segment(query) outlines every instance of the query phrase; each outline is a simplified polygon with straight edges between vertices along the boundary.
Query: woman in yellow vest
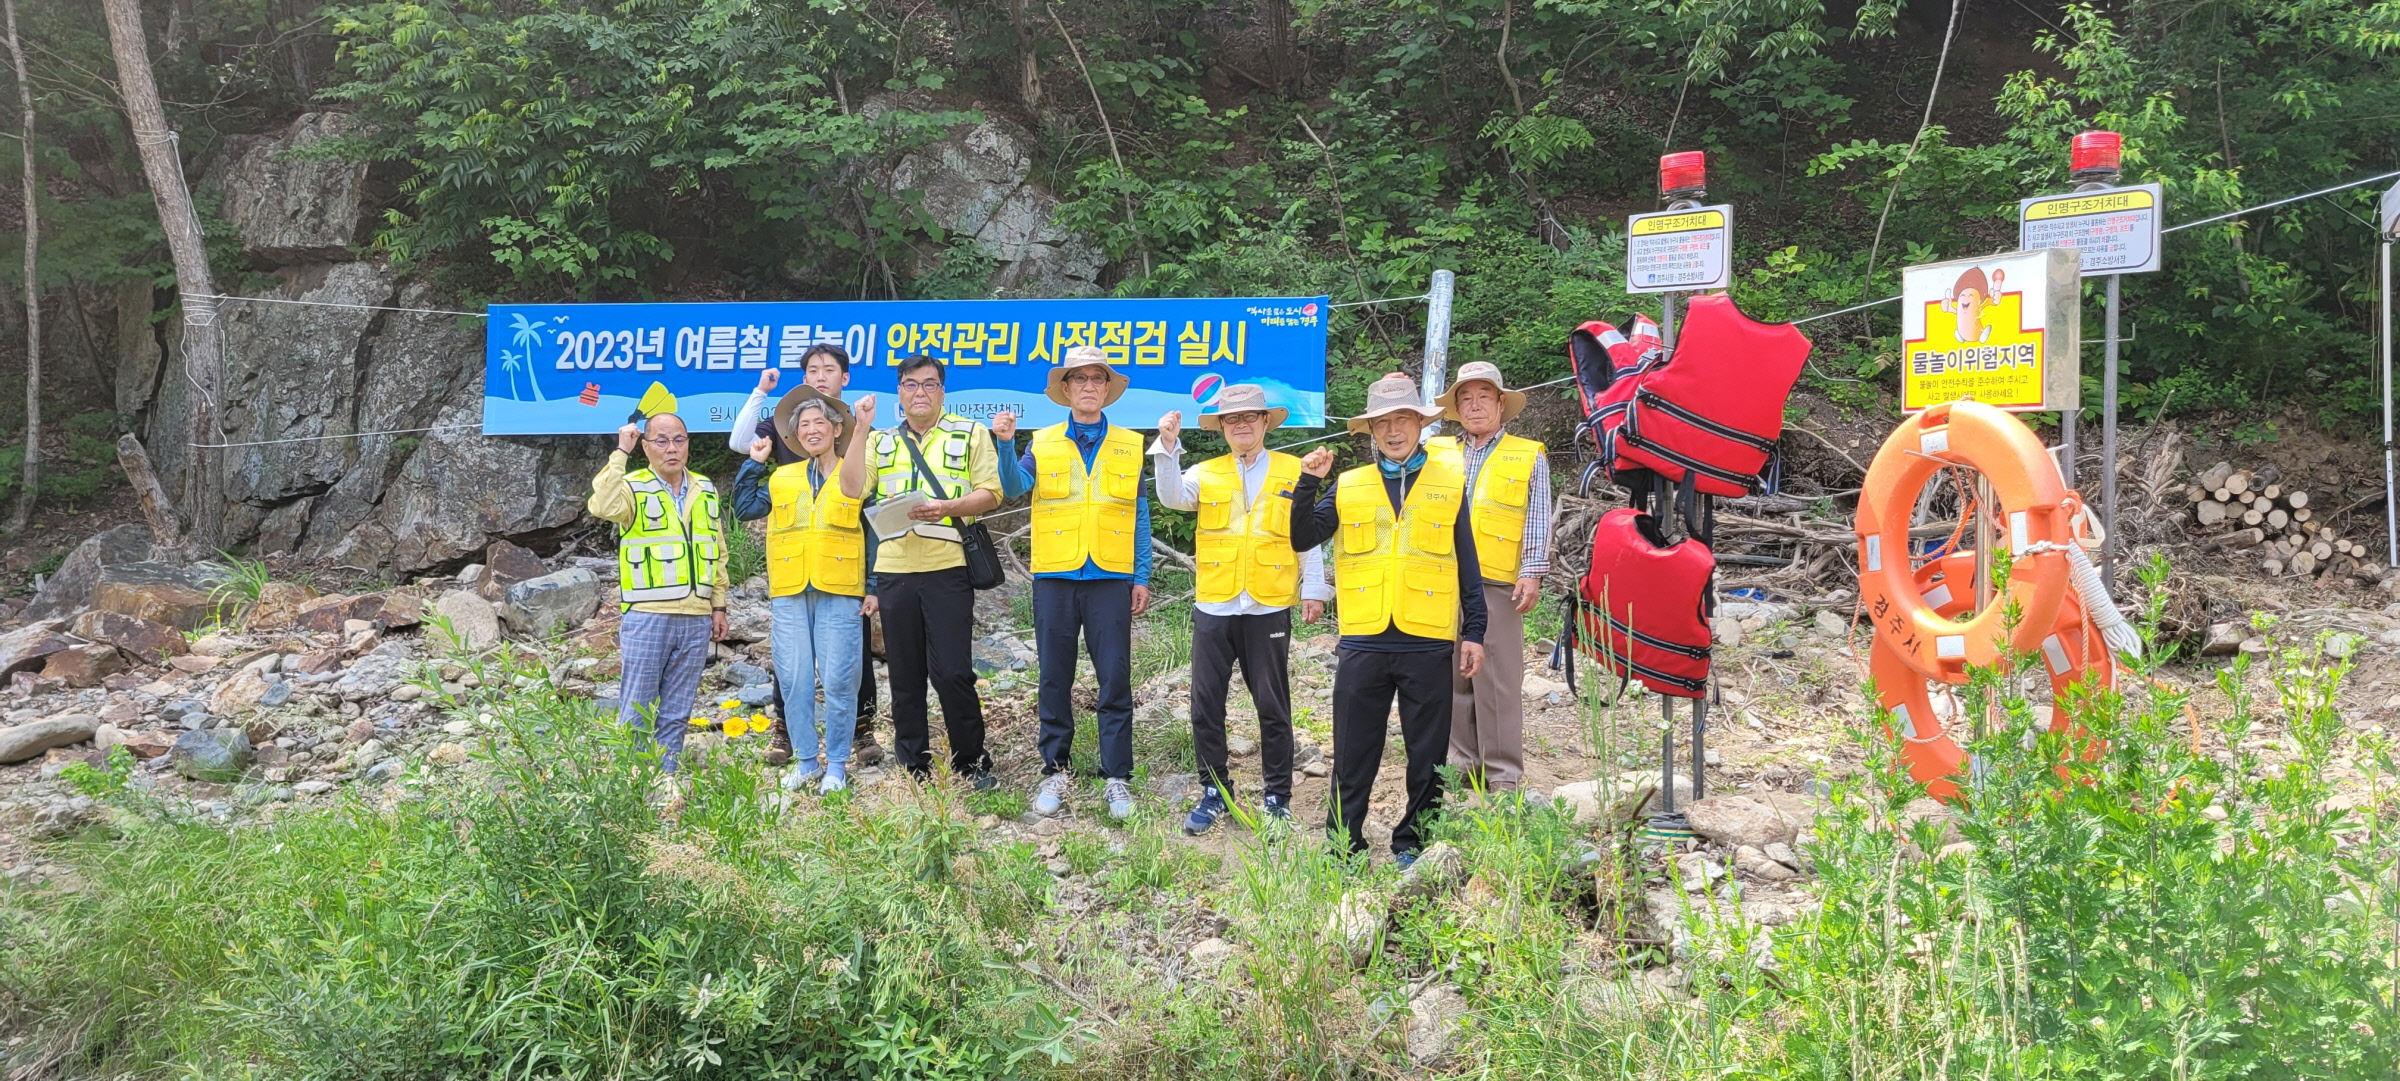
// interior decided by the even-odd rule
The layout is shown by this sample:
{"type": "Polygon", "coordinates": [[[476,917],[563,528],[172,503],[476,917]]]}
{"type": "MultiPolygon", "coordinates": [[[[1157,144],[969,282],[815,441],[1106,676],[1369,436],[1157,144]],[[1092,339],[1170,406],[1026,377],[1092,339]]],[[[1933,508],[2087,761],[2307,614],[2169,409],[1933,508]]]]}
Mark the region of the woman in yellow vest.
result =
{"type": "Polygon", "coordinates": [[[1414,379],[1393,372],[1369,385],[1366,410],[1348,426],[1373,437],[1375,462],[1346,471],[1320,500],[1318,491],[1332,464],[1332,449],[1321,447],[1304,457],[1293,504],[1314,508],[1291,523],[1295,550],[1330,543],[1341,636],[1333,691],[1334,799],[1327,828],[1344,830],[1351,851],[1365,851],[1364,825],[1386,741],[1386,725],[1396,696],[1406,754],[1407,805],[1392,831],[1392,850],[1402,867],[1414,862],[1421,840],[1420,819],[1438,811],[1451,723],[1452,673],[1472,679],[1482,666],[1486,610],[1462,463],[1456,451],[1429,451],[1419,444],[1424,425],[1441,411],[1421,404],[1414,379]]]}
{"type": "MultiPolygon", "coordinates": [[[[735,514],[743,521],[768,518],[767,557],[772,626],[771,641],[786,727],[796,758],[782,785],[796,791],[813,784],[826,794],[844,789],[854,730],[857,688],[863,657],[862,612],[871,615],[875,601],[867,589],[869,561],[861,519],[865,469],[838,454],[847,426],[825,395],[805,384],[785,394],[775,410],[775,432],[805,460],[768,468],[774,440],[757,438],[735,480],[735,514]],[[819,755],[818,690],[823,689],[823,751],[819,755]]],[[[871,425],[873,404],[861,402],[860,421],[871,425]]]]}

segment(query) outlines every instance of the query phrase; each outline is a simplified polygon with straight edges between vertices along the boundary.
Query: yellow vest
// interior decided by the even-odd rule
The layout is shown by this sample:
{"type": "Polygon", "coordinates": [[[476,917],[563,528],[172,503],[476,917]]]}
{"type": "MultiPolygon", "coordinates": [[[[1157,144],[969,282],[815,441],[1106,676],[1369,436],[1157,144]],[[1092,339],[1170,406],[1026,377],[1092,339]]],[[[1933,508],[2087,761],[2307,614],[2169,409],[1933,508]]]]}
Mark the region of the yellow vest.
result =
{"type": "Polygon", "coordinates": [[[1268,477],[1246,514],[1239,509],[1244,487],[1237,458],[1230,454],[1207,460],[1198,467],[1198,525],[1194,553],[1197,566],[1196,597],[1202,603],[1229,602],[1245,592],[1262,605],[1288,607],[1298,599],[1300,560],[1290,543],[1292,502],[1289,496],[1302,470],[1297,456],[1266,450],[1269,460],[1268,477]]]}
{"type": "Polygon", "coordinates": [[[688,596],[712,599],[718,568],[724,557],[716,491],[706,477],[688,473],[687,484],[692,487],[684,520],[678,520],[673,496],[666,483],[647,467],[626,475],[636,503],[633,524],[619,528],[619,577],[622,607],[629,609],[635,603],[681,599],[688,596]]]}
{"type": "Polygon", "coordinates": [[[953,414],[944,414],[933,431],[926,433],[919,445],[927,466],[942,482],[939,491],[930,490],[907,448],[899,442],[903,437],[897,428],[873,430],[869,447],[878,493],[883,497],[893,497],[905,492],[926,489],[930,499],[956,499],[972,488],[971,453],[974,437],[983,426],[953,414]]]}
{"type": "Polygon", "coordinates": [[[1036,574],[1073,572],[1094,561],[1103,571],[1121,574],[1133,573],[1143,438],[1135,431],[1109,425],[1089,473],[1065,422],[1036,432],[1030,445],[1036,464],[1031,512],[1032,571],[1036,574]]]}
{"type": "Polygon", "coordinates": [[[842,495],[838,460],[820,488],[811,492],[808,461],[780,465],[772,472],[768,485],[772,503],[766,539],[766,556],[771,596],[797,595],[807,589],[855,597],[864,595],[865,543],[860,523],[862,500],[842,495]]]}
{"type": "Polygon", "coordinates": [[[1412,483],[1399,515],[1395,516],[1377,464],[1345,470],[1337,483],[1335,502],[1341,527],[1334,559],[1341,634],[1358,636],[1378,634],[1391,627],[1415,636],[1456,641],[1461,617],[1454,529],[1465,499],[1464,464],[1456,449],[1429,450],[1425,465],[1412,483]]]}
{"type": "MultiPolygon", "coordinates": [[[[1513,585],[1520,567],[1533,472],[1544,449],[1543,443],[1504,433],[1482,462],[1471,494],[1472,514],[1481,573],[1486,581],[1513,585]]],[[[1443,436],[1428,440],[1427,447],[1445,447],[1463,455],[1464,449],[1458,438],[1443,436]]]]}

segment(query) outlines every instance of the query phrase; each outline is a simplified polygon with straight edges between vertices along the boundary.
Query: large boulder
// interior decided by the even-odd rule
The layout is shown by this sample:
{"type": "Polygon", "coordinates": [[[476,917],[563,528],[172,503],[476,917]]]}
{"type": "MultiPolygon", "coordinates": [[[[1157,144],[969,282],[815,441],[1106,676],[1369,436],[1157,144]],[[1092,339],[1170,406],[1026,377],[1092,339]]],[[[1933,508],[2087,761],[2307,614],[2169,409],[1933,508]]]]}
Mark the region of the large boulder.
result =
{"type": "Polygon", "coordinates": [[[149,558],[153,536],[146,524],[130,523],[97,533],[72,549],[55,573],[50,575],[23,614],[28,620],[71,618],[90,604],[92,592],[104,566],[144,561],[149,558]]]}
{"type": "Polygon", "coordinates": [[[244,619],[244,627],[253,632],[271,632],[291,629],[296,624],[300,608],[320,596],[315,589],[298,583],[271,581],[264,584],[244,619]]]}
{"type": "Polygon", "coordinates": [[[1683,810],[1692,829],[1710,841],[1734,847],[1746,845],[1762,849],[1772,843],[1790,844],[1813,823],[1816,808],[1807,798],[1779,792],[1759,791],[1750,793],[1710,797],[1691,804],[1683,810]]]}
{"type": "Polygon", "coordinates": [[[351,131],[355,123],[347,113],[317,112],[302,114],[279,134],[240,141],[220,179],[224,192],[223,214],[241,236],[244,254],[259,267],[351,260],[361,223],[367,163],[343,158],[294,159],[294,150],[351,131]]]}
{"type": "Polygon", "coordinates": [[[105,566],[91,592],[91,608],[161,624],[180,630],[192,630],[214,619],[218,613],[218,600],[205,583],[214,580],[193,569],[171,563],[146,561],[105,566]]]}
{"type": "Polygon", "coordinates": [[[434,633],[435,644],[451,649],[480,650],[495,644],[501,637],[500,617],[492,604],[476,593],[464,590],[453,590],[442,595],[434,604],[434,612],[446,626],[446,630],[437,627],[434,633]]]}
{"type": "Polygon", "coordinates": [[[510,587],[500,610],[501,617],[514,633],[529,636],[546,636],[575,629],[591,618],[598,609],[603,588],[597,576],[588,570],[578,567],[535,578],[510,587]]]}
{"type": "Polygon", "coordinates": [[[122,670],[125,665],[124,656],[113,646],[103,643],[78,644],[49,655],[45,660],[42,676],[47,679],[55,679],[72,688],[87,688],[99,686],[106,677],[122,670]]]}
{"type": "Polygon", "coordinates": [[[44,619],[5,633],[0,633],[0,677],[20,669],[38,666],[48,656],[74,645],[72,640],[57,633],[65,627],[62,620],[44,619]]]}
{"type": "Polygon", "coordinates": [[[161,663],[168,657],[187,654],[190,650],[182,633],[167,624],[114,612],[93,610],[78,617],[72,626],[72,633],[88,641],[106,643],[145,663],[161,663]]]}
{"type": "Polygon", "coordinates": [[[384,590],[365,594],[324,597],[302,604],[294,623],[298,629],[323,633],[346,633],[348,623],[353,620],[364,621],[385,629],[413,626],[422,619],[423,601],[415,594],[399,590],[384,590]]]}
{"type": "Polygon", "coordinates": [[[88,714],[62,714],[0,729],[0,764],[16,763],[38,756],[53,748],[68,746],[93,738],[100,724],[98,717],[88,714]]]}
{"type": "MultiPolygon", "coordinates": [[[[944,139],[914,148],[895,165],[889,177],[890,191],[913,193],[919,209],[951,235],[969,237],[998,263],[990,285],[1001,296],[1081,296],[1097,294],[1105,259],[1095,244],[1056,221],[1060,200],[1033,180],[1034,169],[1040,158],[1040,144],[1031,132],[1000,116],[987,115],[978,122],[954,126],[944,139]]],[[[871,97],[862,110],[870,117],[895,108],[928,111],[938,107],[918,94],[871,97]]]]}

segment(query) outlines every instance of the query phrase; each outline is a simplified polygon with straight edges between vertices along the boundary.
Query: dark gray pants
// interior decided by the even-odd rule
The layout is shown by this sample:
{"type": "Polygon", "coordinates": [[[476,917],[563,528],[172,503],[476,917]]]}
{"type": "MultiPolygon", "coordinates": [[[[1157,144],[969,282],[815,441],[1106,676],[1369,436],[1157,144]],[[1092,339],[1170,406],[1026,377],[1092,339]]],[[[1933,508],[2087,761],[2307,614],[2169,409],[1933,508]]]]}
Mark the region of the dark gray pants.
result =
{"type": "Polygon", "coordinates": [[[1085,580],[1036,578],[1033,584],[1033,609],[1040,677],[1038,700],[1039,744],[1045,776],[1068,769],[1074,728],[1073,688],[1081,649],[1089,651],[1098,682],[1097,722],[1102,776],[1127,781],[1133,775],[1131,665],[1131,581],[1126,579],[1085,580]]]}
{"type": "Polygon", "coordinates": [[[1451,724],[1451,683],[1455,646],[1434,651],[1392,653],[1339,648],[1333,694],[1333,724],[1335,800],[1328,817],[1328,829],[1344,830],[1351,851],[1366,850],[1364,831],[1372,790],[1386,745],[1387,722],[1396,696],[1406,758],[1407,807],[1391,833],[1394,853],[1414,853],[1422,847],[1418,826],[1423,815],[1438,812],[1443,790],[1438,769],[1445,763],[1451,724]]]}
{"type": "Polygon", "coordinates": [[[1238,662],[1257,709],[1264,793],[1290,803],[1292,780],[1293,734],[1289,704],[1289,649],[1291,641],[1291,613],[1288,609],[1269,614],[1221,616],[1195,612],[1191,664],[1190,714],[1195,750],[1203,782],[1230,796],[1232,785],[1228,770],[1226,707],[1233,667],[1238,662]]]}

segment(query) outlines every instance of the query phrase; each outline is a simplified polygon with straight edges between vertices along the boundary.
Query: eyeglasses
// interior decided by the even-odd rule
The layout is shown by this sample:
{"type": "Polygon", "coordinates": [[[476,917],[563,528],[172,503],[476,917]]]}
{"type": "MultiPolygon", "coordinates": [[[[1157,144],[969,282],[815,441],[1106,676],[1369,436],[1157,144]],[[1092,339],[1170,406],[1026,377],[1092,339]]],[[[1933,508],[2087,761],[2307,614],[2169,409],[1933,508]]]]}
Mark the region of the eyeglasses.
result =
{"type": "Polygon", "coordinates": [[[645,438],[644,442],[652,446],[664,449],[671,449],[689,446],[689,439],[686,435],[662,438],[656,437],[645,438]]]}
{"type": "Polygon", "coordinates": [[[1081,385],[1104,386],[1111,380],[1107,374],[1086,372],[1078,372],[1067,375],[1063,381],[1072,385],[1081,385]]]}
{"type": "Polygon", "coordinates": [[[1227,426],[1263,423],[1265,416],[1264,412],[1241,412],[1230,414],[1220,416],[1220,423],[1227,426]]]}
{"type": "Polygon", "coordinates": [[[900,390],[921,393],[929,393],[940,389],[944,385],[938,381],[909,380],[898,383],[900,390]]]}

